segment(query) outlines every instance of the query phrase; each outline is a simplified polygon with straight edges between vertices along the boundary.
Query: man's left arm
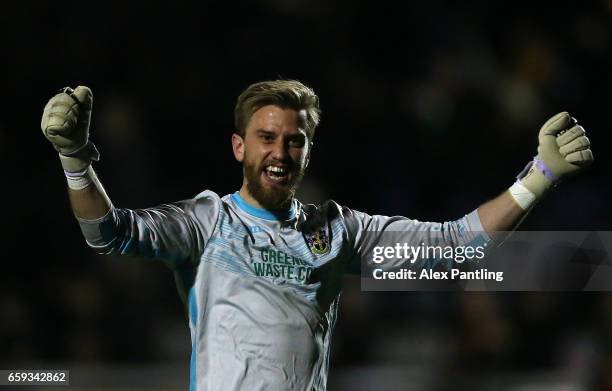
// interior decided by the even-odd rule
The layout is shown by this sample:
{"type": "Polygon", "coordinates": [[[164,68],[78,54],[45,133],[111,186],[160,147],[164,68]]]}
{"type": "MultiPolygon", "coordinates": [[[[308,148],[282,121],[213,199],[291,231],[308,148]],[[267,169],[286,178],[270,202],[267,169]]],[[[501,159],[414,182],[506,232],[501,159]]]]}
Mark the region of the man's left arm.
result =
{"type": "Polygon", "coordinates": [[[539,143],[537,155],[517,177],[517,181],[510,189],[494,199],[485,203],[478,208],[478,213],[483,227],[490,236],[502,240],[496,233],[506,231],[512,231],[542,198],[562,181],[586,169],[593,161],[593,155],[590,146],[590,141],[586,136],[584,130],[568,112],[561,112],[550,118],[541,128],[538,137],[539,143]]]}
{"type": "Polygon", "coordinates": [[[492,238],[498,232],[509,231],[513,230],[522,220],[528,212],[520,207],[512,196],[508,190],[497,197],[485,203],[478,207],[478,214],[484,229],[492,238]]]}

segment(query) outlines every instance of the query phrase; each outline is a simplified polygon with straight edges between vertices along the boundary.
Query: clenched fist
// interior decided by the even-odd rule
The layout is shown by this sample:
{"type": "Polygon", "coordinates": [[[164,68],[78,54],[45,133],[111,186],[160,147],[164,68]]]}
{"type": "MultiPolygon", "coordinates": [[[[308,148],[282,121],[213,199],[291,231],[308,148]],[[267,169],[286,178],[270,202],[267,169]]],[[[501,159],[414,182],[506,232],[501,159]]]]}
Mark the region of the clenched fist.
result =
{"type": "Polygon", "coordinates": [[[72,173],[80,173],[87,169],[92,160],[98,160],[99,154],[95,147],[89,140],[89,128],[92,109],[93,95],[90,89],[84,86],[79,86],[74,90],[69,87],[64,88],[49,100],[44,109],[41,124],[41,131],[59,153],[62,164],[67,174],[72,173]]]}
{"type": "Polygon", "coordinates": [[[89,127],[92,109],[93,95],[89,87],[79,86],[74,90],[67,87],[51,98],[45,107],[41,122],[41,128],[45,136],[61,154],[68,156],[82,148],[87,144],[89,135],[89,127]]]}
{"type": "Polygon", "coordinates": [[[593,162],[593,156],[590,146],[590,141],[586,136],[584,130],[568,112],[561,112],[550,118],[541,128],[538,137],[539,142],[538,153],[526,173],[519,177],[524,186],[528,189],[539,199],[547,190],[565,178],[582,171],[593,162]]]}

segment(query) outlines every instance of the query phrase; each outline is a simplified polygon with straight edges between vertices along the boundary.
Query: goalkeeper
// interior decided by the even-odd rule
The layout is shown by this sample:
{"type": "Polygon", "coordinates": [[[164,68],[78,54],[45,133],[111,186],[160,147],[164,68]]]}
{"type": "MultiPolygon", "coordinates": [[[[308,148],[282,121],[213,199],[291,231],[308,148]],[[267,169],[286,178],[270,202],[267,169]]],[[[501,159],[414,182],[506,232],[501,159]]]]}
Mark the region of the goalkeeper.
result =
{"type": "Polygon", "coordinates": [[[403,217],[389,217],[362,213],[329,201],[320,206],[302,204],[293,196],[308,165],[314,135],[320,116],[318,99],[312,89],[295,80],[276,80],[252,84],[239,96],[234,110],[236,131],[231,138],[233,154],[243,167],[243,185],[236,193],[221,197],[208,189],[193,198],[148,209],[131,210],[114,207],[91,166],[100,156],[88,136],[94,96],[88,87],[66,88],[50,99],[44,110],[41,125],[43,133],[57,151],[67,180],[70,202],[88,245],[99,253],[128,255],[163,261],[174,271],[180,294],[188,309],[192,346],[190,377],[190,390],[325,390],[330,356],[330,341],[336,318],[343,274],[359,268],[368,243],[377,242],[386,231],[403,232],[406,241],[417,243],[436,241],[442,245],[459,246],[487,243],[496,231],[511,231],[535,204],[563,180],[584,170],[593,160],[589,142],[582,127],[565,111],[557,114],[544,123],[539,132],[537,155],[508,190],[458,220],[441,223],[422,222],[403,217]]]}

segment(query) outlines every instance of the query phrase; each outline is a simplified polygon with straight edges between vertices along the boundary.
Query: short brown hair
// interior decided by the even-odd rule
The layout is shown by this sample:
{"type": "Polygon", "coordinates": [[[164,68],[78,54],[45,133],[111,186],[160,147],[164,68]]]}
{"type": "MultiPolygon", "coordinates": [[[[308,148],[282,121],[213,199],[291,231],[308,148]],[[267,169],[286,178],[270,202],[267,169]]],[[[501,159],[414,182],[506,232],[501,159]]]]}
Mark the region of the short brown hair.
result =
{"type": "Polygon", "coordinates": [[[319,99],[311,88],[296,80],[274,80],[272,81],[265,81],[252,84],[248,87],[239,95],[234,111],[234,117],[237,133],[244,138],[247,125],[253,113],[262,107],[268,105],[276,105],[280,107],[293,109],[297,111],[306,110],[306,123],[304,124],[306,133],[311,142],[320,119],[319,99]]]}

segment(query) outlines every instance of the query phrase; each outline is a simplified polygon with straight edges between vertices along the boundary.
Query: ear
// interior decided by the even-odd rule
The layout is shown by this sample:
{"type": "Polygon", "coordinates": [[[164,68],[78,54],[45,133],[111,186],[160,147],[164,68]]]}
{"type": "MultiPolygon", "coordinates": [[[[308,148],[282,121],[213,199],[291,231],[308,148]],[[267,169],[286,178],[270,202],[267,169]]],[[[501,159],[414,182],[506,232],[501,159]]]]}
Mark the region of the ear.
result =
{"type": "Polygon", "coordinates": [[[236,133],[232,133],[232,144],[233,152],[235,157],[238,162],[243,162],[244,156],[244,140],[241,136],[236,133]]]}

